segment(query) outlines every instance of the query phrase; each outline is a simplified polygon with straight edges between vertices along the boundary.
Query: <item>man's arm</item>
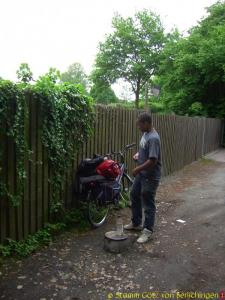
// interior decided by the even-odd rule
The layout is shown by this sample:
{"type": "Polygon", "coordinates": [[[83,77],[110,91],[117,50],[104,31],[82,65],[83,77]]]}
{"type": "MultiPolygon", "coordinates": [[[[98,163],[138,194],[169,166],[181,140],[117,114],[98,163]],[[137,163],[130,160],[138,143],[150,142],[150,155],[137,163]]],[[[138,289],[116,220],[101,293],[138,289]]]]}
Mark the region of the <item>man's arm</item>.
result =
{"type": "Polygon", "coordinates": [[[133,169],[132,172],[133,176],[135,176],[142,171],[148,169],[148,170],[154,167],[157,163],[157,159],[156,158],[153,158],[149,159],[142,164],[133,169]]]}

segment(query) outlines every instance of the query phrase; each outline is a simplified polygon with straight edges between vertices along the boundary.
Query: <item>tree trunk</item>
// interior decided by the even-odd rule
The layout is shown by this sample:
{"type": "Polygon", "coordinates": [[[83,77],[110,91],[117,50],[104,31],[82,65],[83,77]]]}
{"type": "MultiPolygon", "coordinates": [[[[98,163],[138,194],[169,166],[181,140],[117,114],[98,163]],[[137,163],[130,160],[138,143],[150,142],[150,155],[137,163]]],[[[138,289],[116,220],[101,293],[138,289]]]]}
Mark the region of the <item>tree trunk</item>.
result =
{"type": "Polygon", "coordinates": [[[148,108],[148,84],[146,81],[145,88],[145,109],[147,112],[148,108]]]}
{"type": "Polygon", "coordinates": [[[138,80],[137,84],[137,88],[135,92],[135,105],[136,109],[139,109],[139,102],[140,88],[140,83],[138,80]]]}
{"type": "Polygon", "coordinates": [[[149,100],[148,98],[149,86],[149,85],[146,81],[145,88],[145,110],[149,113],[151,114],[151,107],[149,102],[147,101],[149,100]]]}
{"type": "Polygon", "coordinates": [[[139,109],[139,93],[135,92],[135,105],[136,109],[139,109]]]}

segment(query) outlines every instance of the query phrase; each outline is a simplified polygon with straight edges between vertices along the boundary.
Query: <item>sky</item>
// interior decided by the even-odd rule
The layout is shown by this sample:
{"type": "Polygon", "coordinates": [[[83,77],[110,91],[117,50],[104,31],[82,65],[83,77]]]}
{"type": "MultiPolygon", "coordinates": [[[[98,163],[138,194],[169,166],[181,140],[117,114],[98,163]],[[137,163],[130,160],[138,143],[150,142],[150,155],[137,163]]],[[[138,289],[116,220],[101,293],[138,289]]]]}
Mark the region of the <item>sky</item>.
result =
{"type": "Polygon", "coordinates": [[[167,31],[170,31],[175,25],[183,34],[191,27],[195,25],[206,13],[204,8],[209,6],[216,2],[215,0],[79,0],[0,0],[0,76],[5,79],[16,80],[16,71],[21,63],[28,63],[35,79],[44,74],[52,67],[56,68],[61,72],[65,72],[69,65],[78,62],[83,66],[86,73],[89,74],[92,69],[98,49],[98,44],[103,41],[106,35],[112,32],[111,22],[113,17],[116,12],[124,17],[133,16],[135,12],[144,9],[150,9],[161,16],[161,19],[167,31]]]}

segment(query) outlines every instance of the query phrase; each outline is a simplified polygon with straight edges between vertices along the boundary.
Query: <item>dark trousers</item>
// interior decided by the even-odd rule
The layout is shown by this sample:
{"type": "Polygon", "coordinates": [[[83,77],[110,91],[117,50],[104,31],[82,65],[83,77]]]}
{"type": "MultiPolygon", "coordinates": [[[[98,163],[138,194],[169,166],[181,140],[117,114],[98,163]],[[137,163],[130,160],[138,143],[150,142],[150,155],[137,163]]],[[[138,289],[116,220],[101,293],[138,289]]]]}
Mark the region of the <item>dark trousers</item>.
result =
{"type": "Polygon", "coordinates": [[[140,225],[142,222],[142,206],[144,209],[144,213],[145,217],[144,224],[143,228],[153,231],[153,229],[155,221],[155,211],[156,213],[155,199],[156,191],[159,184],[159,180],[151,179],[142,176],[142,175],[138,174],[135,178],[132,188],[130,196],[131,197],[132,219],[133,224],[136,226],[140,225]]]}

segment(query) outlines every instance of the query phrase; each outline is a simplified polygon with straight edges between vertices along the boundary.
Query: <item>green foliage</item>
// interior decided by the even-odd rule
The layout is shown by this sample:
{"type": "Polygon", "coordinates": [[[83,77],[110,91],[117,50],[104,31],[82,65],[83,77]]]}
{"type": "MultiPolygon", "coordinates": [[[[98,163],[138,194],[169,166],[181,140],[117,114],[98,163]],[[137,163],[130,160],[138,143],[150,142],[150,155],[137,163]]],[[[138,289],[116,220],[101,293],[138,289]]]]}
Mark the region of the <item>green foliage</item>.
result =
{"type": "Polygon", "coordinates": [[[149,107],[152,113],[163,114],[169,114],[172,112],[168,110],[165,106],[163,102],[157,101],[153,102],[155,101],[150,101],[149,103],[149,107]]]}
{"type": "Polygon", "coordinates": [[[8,245],[0,245],[0,255],[5,257],[13,255],[16,255],[20,257],[25,257],[32,253],[35,250],[44,245],[48,245],[52,240],[51,236],[48,231],[48,229],[44,229],[37,232],[37,233],[33,235],[29,235],[27,239],[18,242],[14,240],[10,239],[8,239],[8,245]]]}
{"type": "Polygon", "coordinates": [[[121,78],[128,82],[131,86],[136,98],[136,107],[138,107],[139,101],[139,96],[141,89],[148,80],[156,73],[160,58],[160,53],[165,40],[163,28],[159,17],[150,11],[144,10],[135,14],[134,18],[123,18],[119,15],[114,17],[112,23],[114,30],[112,34],[108,35],[103,43],[100,43],[99,50],[96,59],[95,67],[92,73],[92,79],[94,83],[99,82],[103,82],[108,84],[108,86],[116,82],[116,80],[121,78]]]}
{"type": "Polygon", "coordinates": [[[34,98],[41,103],[41,115],[43,124],[42,133],[42,141],[47,150],[50,166],[52,171],[52,175],[50,179],[53,189],[53,193],[51,201],[51,212],[58,213],[62,208],[62,202],[60,198],[60,191],[65,179],[65,175],[72,162],[74,155],[82,144],[92,132],[92,126],[94,115],[91,98],[84,95],[79,87],[73,84],[67,83],[63,83],[55,84],[52,80],[48,73],[47,75],[40,78],[32,90],[34,98]]]}
{"type": "Polygon", "coordinates": [[[19,80],[20,81],[24,83],[27,83],[31,81],[32,79],[33,74],[30,69],[27,63],[22,63],[17,71],[16,70],[17,76],[19,80]]]}
{"type": "Polygon", "coordinates": [[[86,92],[88,85],[88,79],[81,64],[79,63],[74,63],[68,67],[67,71],[61,74],[61,79],[63,82],[67,82],[75,84],[80,84],[84,89],[86,92]]]}
{"type": "Polygon", "coordinates": [[[72,210],[64,215],[63,220],[64,223],[66,224],[67,228],[74,228],[74,225],[80,233],[81,230],[81,232],[86,230],[90,228],[90,225],[86,217],[86,210],[85,205],[84,207],[80,207],[80,209],[76,209],[72,210]]]}
{"type": "MultiPolygon", "coordinates": [[[[14,193],[9,191],[9,189],[5,182],[2,180],[3,176],[3,169],[0,165],[0,196],[7,196],[12,206],[18,206],[23,193],[23,183],[26,176],[24,169],[24,159],[27,152],[28,154],[28,147],[26,142],[24,138],[24,120],[27,114],[27,108],[25,104],[25,92],[26,90],[24,84],[15,84],[9,81],[1,80],[0,83],[0,125],[1,131],[3,136],[8,136],[10,143],[15,145],[16,155],[17,189],[14,193]]],[[[0,161],[4,161],[4,142],[0,146],[0,161]]]]}
{"type": "Polygon", "coordinates": [[[204,156],[201,160],[201,163],[206,164],[212,164],[214,161],[211,159],[209,159],[205,157],[204,156]]]}
{"type": "Polygon", "coordinates": [[[202,103],[199,102],[195,102],[190,105],[192,106],[190,106],[188,111],[190,116],[205,116],[206,114],[206,113],[203,107],[202,103]]]}
{"type": "Polygon", "coordinates": [[[122,208],[128,207],[128,206],[130,203],[130,193],[128,192],[123,191],[121,194],[121,198],[119,202],[118,207],[120,209],[124,209],[122,208]]]}
{"type": "Polygon", "coordinates": [[[50,223],[46,224],[44,228],[32,235],[29,235],[26,239],[21,241],[17,241],[10,239],[6,240],[8,241],[7,245],[0,245],[0,257],[8,257],[14,255],[20,257],[26,257],[41,247],[49,245],[53,240],[55,236],[71,228],[75,228],[78,232],[88,230],[90,226],[85,219],[82,210],[76,209],[77,210],[66,211],[61,221],[57,223],[50,223]]]}
{"type": "MultiPolygon", "coordinates": [[[[169,114],[174,113],[166,107],[164,103],[157,100],[158,101],[151,100],[151,98],[148,102],[147,109],[149,109],[152,113],[163,114],[169,114]]],[[[121,100],[115,103],[110,103],[110,106],[115,107],[120,107],[128,109],[135,109],[135,102],[133,101],[129,101],[121,100]]],[[[145,101],[141,100],[140,99],[139,105],[139,109],[141,109],[145,110],[145,101]]]]}
{"type": "Polygon", "coordinates": [[[95,83],[91,89],[90,94],[90,95],[94,100],[95,102],[105,104],[115,103],[119,100],[118,99],[115,94],[111,87],[106,84],[102,84],[96,83],[96,85],[95,83]]]}
{"type": "Polygon", "coordinates": [[[44,76],[40,76],[39,80],[40,78],[41,80],[47,78],[48,78],[49,81],[55,84],[58,83],[60,83],[61,79],[61,75],[59,71],[60,70],[58,70],[55,68],[50,68],[48,74],[47,72],[44,76]]]}
{"type": "Polygon", "coordinates": [[[195,27],[190,30],[188,37],[181,37],[178,33],[174,33],[166,45],[163,54],[163,58],[160,67],[160,71],[161,99],[169,109],[178,114],[185,115],[201,115],[213,117],[225,117],[225,49],[224,45],[225,35],[225,2],[217,2],[208,9],[209,16],[204,19],[195,27]]]}
{"type": "MultiPolygon", "coordinates": [[[[0,81],[0,125],[6,135],[15,143],[16,149],[17,190],[16,193],[10,193],[8,185],[0,177],[0,195],[8,197],[13,205],[19,205],[19,201],[23,193],[24,180],[26,175],[24,169],[24,162],[25,156],[29,151],[24,133],[24,123],[28,113],[25,100],[27,96],[40,107],[40,116],[42,121],[41,136],[43,145],[46,147],[51,173],[49,180],[52,187],[51,211],[53,215],[63,209],[62,199],[60,197],[60,192],[65,180],[66,173],[71,164],[76,152],[82,144],[92,132],[92,126],[94,115],[91,98],[84,95],[78,86],[72,84],[59,82],[59,74],[55,69],[51,69],[49,73],[39,79],[35,85],[23,84],[14,84],[8,81],[0,81]]],[[[4,149],[4,145],[0,144],[0,156],[3,158],[4,149]]],[[[4,171],[0,168],[0,174],[4,171]]]]}

